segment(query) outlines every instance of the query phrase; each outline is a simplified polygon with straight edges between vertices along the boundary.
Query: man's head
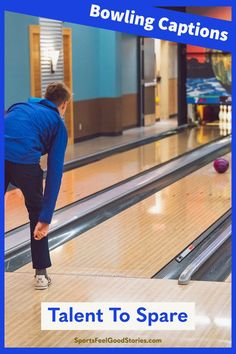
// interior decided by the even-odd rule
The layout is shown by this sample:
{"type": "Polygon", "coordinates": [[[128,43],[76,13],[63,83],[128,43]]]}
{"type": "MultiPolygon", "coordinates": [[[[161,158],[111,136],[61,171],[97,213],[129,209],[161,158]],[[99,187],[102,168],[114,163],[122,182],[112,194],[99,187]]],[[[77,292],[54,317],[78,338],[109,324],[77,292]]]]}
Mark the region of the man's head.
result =
{"type": "Polygon", "coordinates": [[[49,100],[54,103],[57,107],[61,116],[64,116],[69,100],[70,102],[71,97],[71,93],[68,87],[62,82],[55,82],[50,84],[49,84],[46,89],[45,98],[49,100]]]}

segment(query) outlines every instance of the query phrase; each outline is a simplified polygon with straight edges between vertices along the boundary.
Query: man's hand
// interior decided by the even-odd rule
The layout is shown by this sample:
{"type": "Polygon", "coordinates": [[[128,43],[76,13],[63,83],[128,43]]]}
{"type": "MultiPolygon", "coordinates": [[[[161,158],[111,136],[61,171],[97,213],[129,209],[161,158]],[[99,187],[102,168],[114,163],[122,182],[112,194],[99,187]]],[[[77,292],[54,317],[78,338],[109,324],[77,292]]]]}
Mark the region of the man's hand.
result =
{"type": "Polygon", "coordinates": [[[36,240],[40,240],[45,237],[47,236],[49,229],[49,224],[43,223],[42,222],[38,222],[35,228],[34,233],[34,239],[36,240]]]}

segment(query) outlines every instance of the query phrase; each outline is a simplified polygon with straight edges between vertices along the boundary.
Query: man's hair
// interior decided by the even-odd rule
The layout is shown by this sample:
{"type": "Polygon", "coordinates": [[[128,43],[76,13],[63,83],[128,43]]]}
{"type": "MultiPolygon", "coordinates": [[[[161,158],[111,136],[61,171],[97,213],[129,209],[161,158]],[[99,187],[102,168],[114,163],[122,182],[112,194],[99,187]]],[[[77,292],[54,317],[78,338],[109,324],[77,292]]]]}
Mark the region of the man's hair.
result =
{"type": "Polygon", "coordinates": [[[45,98],[49,100],[55,104],[58,107],[63,103],[70,100],[71,98],[71,93],[69,88],[62,82],[58,81],[59,82],[55,82],[48,85],[46,89],[45,98]]]}

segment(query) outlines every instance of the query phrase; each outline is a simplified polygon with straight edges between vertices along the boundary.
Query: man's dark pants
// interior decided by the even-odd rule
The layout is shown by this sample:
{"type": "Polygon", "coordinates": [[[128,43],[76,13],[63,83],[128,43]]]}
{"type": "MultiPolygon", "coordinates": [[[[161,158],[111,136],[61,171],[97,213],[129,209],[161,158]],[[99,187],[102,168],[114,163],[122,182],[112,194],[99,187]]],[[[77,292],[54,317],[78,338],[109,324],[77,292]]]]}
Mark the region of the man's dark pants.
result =
{"type": "Polygon", "coordinates": [[[34,230],[39,218],[40,213],[42,208],[43,198],[43,171],[39,164],[18,164],[7,161],[5,161],[5,193],[7,189],[10,182],[12,184],[21,190],[24,196],[25,200],[25,204],[29,214],[31,237],[31,251],[33,267],[35,269],[42,269],[50,267],[51,265],[48,243],[48,236],[40,240],[35,240],[33,236],[34,230]]]}

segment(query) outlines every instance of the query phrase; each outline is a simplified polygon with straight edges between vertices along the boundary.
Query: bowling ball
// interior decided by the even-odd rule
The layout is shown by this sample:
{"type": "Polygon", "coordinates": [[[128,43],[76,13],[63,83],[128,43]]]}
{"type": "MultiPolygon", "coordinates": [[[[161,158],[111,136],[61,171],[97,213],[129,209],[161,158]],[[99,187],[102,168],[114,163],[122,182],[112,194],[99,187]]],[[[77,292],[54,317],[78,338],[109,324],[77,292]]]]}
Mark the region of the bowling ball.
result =
{"type": "Polygon", "coordinates": [[[229,167],[229,163],[226,159],[222,158],[219,158],[215,160],[213,165],[215,169],[218,173],[223,173],[227,171],[229,167]]]}

